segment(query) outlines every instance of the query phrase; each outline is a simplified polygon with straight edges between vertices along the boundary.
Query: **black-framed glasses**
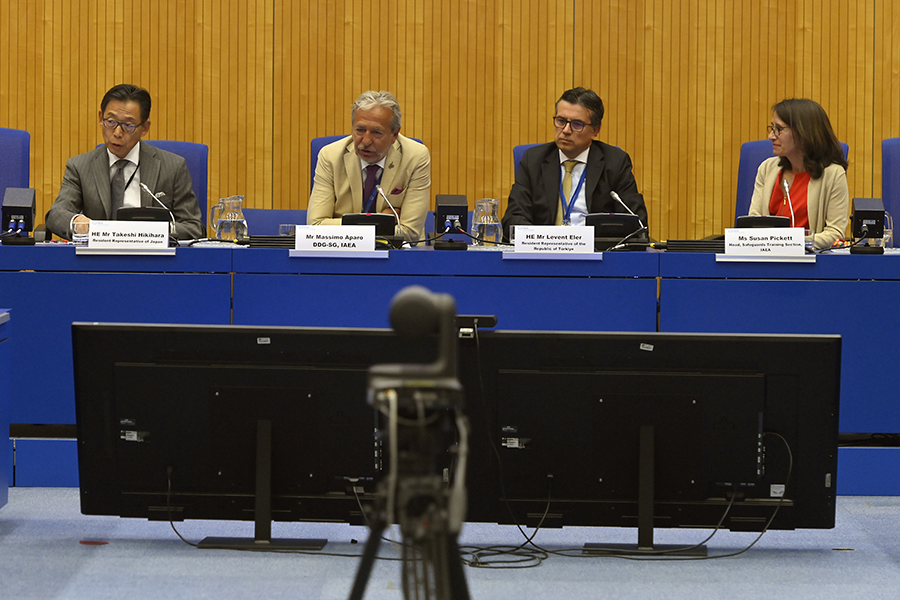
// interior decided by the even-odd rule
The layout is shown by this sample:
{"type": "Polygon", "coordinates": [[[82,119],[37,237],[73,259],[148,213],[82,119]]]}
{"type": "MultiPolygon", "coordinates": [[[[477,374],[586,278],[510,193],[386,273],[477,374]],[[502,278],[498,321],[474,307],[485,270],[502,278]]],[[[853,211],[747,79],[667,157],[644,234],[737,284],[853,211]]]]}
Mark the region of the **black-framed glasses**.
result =
{"type": "Polygon", "coordinates": [[[124,132],[130,134],[135,132],[143,123],[134,124],[128,123],[119,122],[115,120],[111,119],[102,119],[101,122],[104,127],[111,130],[115,130],[117,127],[121,127],[124,132]]]}
{"type": "Polygon", "coordinates": [[[776,138],[780,136],[783,131],[791,128],[786,126],[781,126],[772,124],[772,125],[767,126],[767,134],[774,134],[776,138]]]}
{"type": "Polygon", "coordinates": [[[562,130],[568,125],[570,126],[572,131],[577,133],[583,131],[586,126],[593,125],[590,123],[585,123],[579,120],[568,120],[559,116],[555,116],[553,119],[554,126],[558,129],[562,130]]]}

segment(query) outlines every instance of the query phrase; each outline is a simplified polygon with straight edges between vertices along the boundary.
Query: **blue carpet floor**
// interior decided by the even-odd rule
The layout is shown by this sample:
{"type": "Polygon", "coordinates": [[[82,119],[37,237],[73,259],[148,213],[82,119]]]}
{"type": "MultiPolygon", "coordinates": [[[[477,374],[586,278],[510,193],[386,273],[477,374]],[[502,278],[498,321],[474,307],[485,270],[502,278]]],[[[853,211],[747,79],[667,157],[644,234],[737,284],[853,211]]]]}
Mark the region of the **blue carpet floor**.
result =
{"type": "MultiPolygon", "coordinates": [[[[0,510],[0,598],[21,599],[269,598],[342,599],[349,596],[368,529],[337,524],[273,524],[273,537],[323,537],[330,540],[324,551],[316,554],[277,554],[195,549],[180,540],[167,523],[80,515],[77,488],[10,488],[9,504],[0,510]]],[[[770,531],[750,550],[736,557],[694,561],[637,561],[615,558],[550,556],[541,562],[530,560],[508,569],[464,567],[472,599],[511,600],[622,598],[647,598],[681,600],[704,598],[743,599],[900,599],[900,497],[839,497],[835,530],[770,531]]],[[[636,542],[635,530],[568,528],[538,532],[534,542],[547,549],[579,548],[584,542],[636,542]]],[[[379,559],[368,582],[366,599],[402,599],[399,562],[379,559]]],[[[520,544],[523,535],[514,527],[470,523],[460,537],[460,545],[520,544]]],[[[176,524],[187,540],[197,541],[206,536],[253,536],[252,523],[194,521],[176,524]]],[[[722,531],[708,543],[710,556],[732,553],[750,544],[757,535],[722,531]]],[[[696,530],[657,530],[657,543],[691,544],[703,540],[709,532],[696,530]]],[[[400,556],[396,547],[384,541],[380,554],[387,559],[400,556]]]]}

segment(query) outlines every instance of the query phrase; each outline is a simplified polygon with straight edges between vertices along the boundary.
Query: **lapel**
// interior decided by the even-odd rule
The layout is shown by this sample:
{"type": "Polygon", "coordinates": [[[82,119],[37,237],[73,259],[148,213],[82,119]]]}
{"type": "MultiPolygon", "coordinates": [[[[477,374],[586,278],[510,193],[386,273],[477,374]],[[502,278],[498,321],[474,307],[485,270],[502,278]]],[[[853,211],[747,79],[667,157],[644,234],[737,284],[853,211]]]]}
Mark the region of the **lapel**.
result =
{"type": "MultiPolygon", "coordinates": [[[[394,188],[394,183],[401,162],[402,154],[399,137],[392,146],[386,158],[385,164],[381,180],[381,186],[384,190],[386,195],[391,193],[394,188]]],[[[385,208],[383,198],[378,197],[376,207],[379,212],[385,208]]]]}
{"type": "MultiPolygon", "coordinates": [[[[157,156],[156,149],[148,144],[141,142],[140,149],[140,181],[144,184],[151,190],[158,192],[157,188],[159,179],[160,169],[160,162],[157,156]]],[[[140,193],[141,207],[154,207],[159,206],[150,198],[148,198],[146,193],[140,193]]]]}
{"type": "Polygon", "coordinates": [[[105,218],[109,219],[111,211],[109,164],[108,152],[105,145],[102,145],[94,151],[94,155],[91,157],[89,170],[95,186],[95,192],[104,210],[105,218]]]}
{"type": "MultiPolygon", "coordinates": [[[[808,185],[807,196],[807,214],[809,222],[809,227],[816,230],[819,224],[819,200],[821,192],[822,184],[825,178],[824,172],[822,177],[817,180],[810,178],[808,185]]],[[[769,196],[763,196],[770,198],[772,193],[770,191],[769,196]]]]}
{"type": "Polygon", "coordinates": [[[352,199],[352,208],[350,212],[361,212],[363,203],[362,195],[363,191],[362,178],[362,174],[359,157],[355,153],[353,145],[353,137],[351,136],[347,144],[343,157],[343,161],[346,174],[345,181],[348,181],[352,199]]]}
{"type": "MultiPolygon", "coordinates": [[[[604,169],[605,157],[600,144],[592,142],[591,149],[588,155],[588,160],[586,168],[587,172],[585,183],[585,195],[588,212],[599,212],[599,207],[596,211],[592,207],[594,194],[604,169]]],[[[606,202],[605,197],[600,201],[606,202]]]]}
{"type": "Polygon", "coordinates": [[[557,213],[560,209],[561,203],[559,191],[561,179],[560,170],[559,151],[556,145],[552,143],[552,148],[542,166],[542,178],[544,186],[543,197],[547,198],[550,202],[548,208],[550,212],[550,224],[554,224],[557,213]]]}

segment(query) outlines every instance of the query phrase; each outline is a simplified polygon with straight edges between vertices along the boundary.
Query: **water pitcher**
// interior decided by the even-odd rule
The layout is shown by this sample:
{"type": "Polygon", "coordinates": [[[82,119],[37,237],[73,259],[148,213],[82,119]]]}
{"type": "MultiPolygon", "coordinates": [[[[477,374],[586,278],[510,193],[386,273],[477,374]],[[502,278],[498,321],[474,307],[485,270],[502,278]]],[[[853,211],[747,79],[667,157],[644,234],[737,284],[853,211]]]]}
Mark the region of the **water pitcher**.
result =
{"type": "Polygon", "coordinates": [[[471,233],[474,237],[473,246],[482,246],[494,248],[501,248],[497,245],[501,240],[502,236],[499,215],[499,207],[500,201],[497,199],[481,199],[475,202],[472,222],[471,233]]]}
{"type": "Polygon", "coordinates": [[[220,199],[219,203],[210,207],[209,222],[214,229],[216,239],[228,241],[236,241],[247,236],[247,223],[242,211],[243,196],[238,195],[220,199]]]}

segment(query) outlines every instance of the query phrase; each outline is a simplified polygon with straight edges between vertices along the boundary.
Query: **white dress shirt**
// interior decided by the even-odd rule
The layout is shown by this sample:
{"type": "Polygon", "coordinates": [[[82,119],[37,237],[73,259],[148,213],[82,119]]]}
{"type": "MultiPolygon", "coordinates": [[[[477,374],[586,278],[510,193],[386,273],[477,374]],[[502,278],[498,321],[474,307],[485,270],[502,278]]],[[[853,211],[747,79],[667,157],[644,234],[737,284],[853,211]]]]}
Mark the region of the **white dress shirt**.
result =
{"type": "MultiPolygon", "coordinates": [[[[560,182],[565,175],[566,170],[563,163],[568,160],[574,160],[578,162],[573,169],[572,174],[572,185],[571,192],[574,193],[579,181],[586,167],[590,146],[586,150],[573,159],[569,159],[562,151],[559,151],[561,177],[560,182]]],[[[570,225],[575,226],[583,226],[588,210],[585,193],[585,187],[584,184],[578,192],[575,203],[570,212],[570,225]]],[[[567,198],[566,201],[570,202],[572,198],[567,198]]],[[[564,210],[560,202],[560,210],[564,210]]]]}

